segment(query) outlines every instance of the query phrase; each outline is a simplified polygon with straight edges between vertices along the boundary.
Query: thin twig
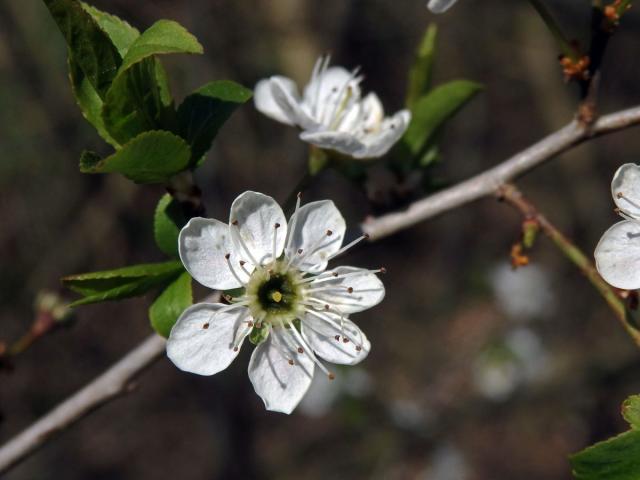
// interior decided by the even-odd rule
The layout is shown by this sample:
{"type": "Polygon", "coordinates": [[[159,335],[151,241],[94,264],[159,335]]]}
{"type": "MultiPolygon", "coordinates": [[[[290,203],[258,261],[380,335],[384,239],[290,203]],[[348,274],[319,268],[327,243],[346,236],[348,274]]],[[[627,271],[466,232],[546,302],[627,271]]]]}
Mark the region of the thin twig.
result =
{"type": "Polygon", "coordinates": [[[627,320],[626,312],[624,303],[614,288],[604,281],[589,258],[545,217],[536,208],[515,186],[508,184],[497,190],[496,196],[518,210],[526,220],[533,220],[539,225],[540,229],[574,265],[576,265],[605,300],[634,342],[640,347],[640,331],[636,330],[627,320]]]}
{"type": "Polygon", "coordinates": [[[628,128],[640,124],[640,106],[600,117],[591,127],[576,120],[528,148],[494,167],[465,181],[413,203],[405,210],[384,215],[380,217],[367,219],[361,226],[362,230],[369,235],[371,240],[377,240],[412,226],[425,220],[496,192],[500,186],[561,153],[589,139],[628,128]]]}
{"type": "Polygon", "coordinates": [[[5,472],[11,467],[40,447],[56,434],[64,430],[101,405],[131,390],[133,379],[162,355],[165,347],[165,340],[157,335],[152,335],[105,372],[26,429],[3,446],[0,450],[0,473],[5,472]]]}
{"type": "MultiPolygon", "coordinates": [[[[409,227],[419,222],[482,197],[493,194],[506,182],[560,153],[590,138],[621,130],[640,123],[640,106],[602,117],[589,129],[575,121],[503,163],[477,176],[415,203],[406,211],[392,214],[368,221],[361,227],[375,240],[409,227]]],[[[96,379],[0,448],[0,475],[48,441],[57,433],[67,428],[96,408],[126,392],[131,380],[158,358],[164,350],[164,340],[156,336],[152,336],[96,379]]]]}

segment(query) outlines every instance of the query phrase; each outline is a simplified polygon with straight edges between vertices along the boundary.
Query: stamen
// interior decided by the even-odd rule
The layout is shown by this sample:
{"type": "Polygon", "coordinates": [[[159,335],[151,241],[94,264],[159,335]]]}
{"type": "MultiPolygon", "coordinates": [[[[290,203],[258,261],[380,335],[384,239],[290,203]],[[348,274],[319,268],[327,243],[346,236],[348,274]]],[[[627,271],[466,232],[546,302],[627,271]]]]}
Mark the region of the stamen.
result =
{"type": "Polygon", "coordinates": [[[363,240],[369,238],[369,234],[364,234],[359,237],[340,249],[335,253],[326,260],[330,260],[342,254],[363,240]]]}
{"type": "MultiPolygon", "coordinates": [[[[338,324],[334,319],[316,311],[312,310],[304,310],[308,313],[331,325],[334,328],[340,331],[342,335],[342,339],[343,343],[347,343],[352,342],[355,346],[356,351],[362,351],[362,337],[358,335],[359,338],[355,338],[350,332],[347,332],[344,326],[344,315],[340,315],[340,323],[338,324]]],[[[341,335],[335,335],[334,339],[339,342],[341,338],[341,335]]]]}
{"type": "MultiPolygon", "coordinates": [[[[282,357],[286,359],[289,365],[293,366],[295,364],[292,358],[288,354],[281,344],[278,336],[274,334],[274,328],[270,325],[269,327],[270,331],[270,335],[272,336],[272,341],[271,343],[282,356],[282,357]]],[[[286,343],[286,338],[285,341],[286,343]]]]}
{"type": "Polygon", "coordinates": [[[208,329],[210,325],[209,323],[206,323],[201,327],[206,330],[207,329],[208,329]]]}
{"type": "Polygon", "coordinates": [[[238,275],[232,265],[230,258],[231,257],[230,253],[228,253],[224,255],[229,269],[236,280],[237,281],[242,285],[246,284],[246,281],[243,281],[238,275]]]}
{"type": "Polygon", "coordinates": [[[261,264],[256,261],[243,239],[241,234],[240,234],[238,221],[236,219],[232,224],[235,228],[230,229],[231,235],[235,234],[238,242],[241,246],[247,255],[250,261],[257,267],[261,264]]]}
{"type": "Polygon", "coordinates": [[[274,227],[274,231],[272,249],[272,262],[275,262],[277,257],[276,252],[277,254],[277,234],[279,227],[280,229],[280,225],[279,223],[275,223],[274,227]]]}
{"type": "Polygon", "coordinates": [[[616,192],[616,197],[625,201],[633,207],[637,209],[640,209],[640,205],[629,198],[622,193],[624,192],[616,192]]]}
{"type": "Polygon", "coordinates": [[[248,262],[243,261],[245,260],[241,260],[240,259],[239,264],[244,273],[249,277],[251,276],[251,272],[248,271],[245,266],[245,264],[248,262]]]}
{"type": "Polygon", "coordinates": [[[291,256],[291,248],[292,240],[295,230],[297,222],[297,214],[300,208],[301,200],[301,192],[298,192],[294,212],[290,219],[291,224],[287,230],[285,241],[285,255],[291,256]]]}
{"type": "Polygon", "coordinates": [[[330,379],[333,375],[318,359],[311,348],[307,344],[300,334],[293,325],[290,330],[288,330],[299,343],[304,346],[304,350],[299,346],[297,350],[299,354],[305,353],[330,379]]]}
{"type": "MultiPolygon", "coordinates": [[[[307,259],[313,255],[319,250],[328,246],[331,242],[327,244],[322,244],[325,240],[333,235],[333,231],[328,229],[325,233],[325,236],[321,237],[311,248],[308,248],[300,258],[296,260],[296,265],[300,265],[307,259]]],[[[298,251],[300,254],[301,250],[298,251]]]]}

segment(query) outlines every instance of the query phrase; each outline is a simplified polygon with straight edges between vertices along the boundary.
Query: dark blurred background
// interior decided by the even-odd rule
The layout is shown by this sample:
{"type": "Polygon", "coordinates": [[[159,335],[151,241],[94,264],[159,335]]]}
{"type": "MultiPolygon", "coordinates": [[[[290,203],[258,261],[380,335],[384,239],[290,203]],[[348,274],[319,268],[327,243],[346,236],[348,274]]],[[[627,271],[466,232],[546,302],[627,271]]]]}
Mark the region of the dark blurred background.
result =
{"type": "MultiPolygon", "coordinates": [[[[138,391],[92,414],[6,475],[11,480],[58,478],[65,479],[422,479],[444,480],[569,479],[568,454],[625,429],[619,405],[629,394],[640,392],[639,353],[597,293],[545,238],[538,240],[529,266],[512,273],[509,267],[509,248],[519,235],[521,218],[508,207],[488,198],[375,243],[356,248],[345,261],[355,266],[386,267],[387,298],[380,306],[354,317],[374,344],[364,364],[340,371],[335,383],[320,378],[291,417],[265,411],[246,378],[248,347],[227,371],[213,377],[197,377],[179,371],[164,357],[140,378],[138,391]]],[[[486,90],[446,128],[438,176],[451,183],[490,167],[569,121],[577,105],[576,88],[564,85],[551,37],[526,1],[463,0],[447,15],[436,17],[428,13],[424,1],[198,0],[96,0],[94,4],[144,29],[160,18],[176,19],[197,36],[206,49],[202,57],[164,57],[176,98],[211,80],[229,78],[251,87],[262,77],[279,72],[305,83],[317,56],[330,52],[337,64],[363,67],[365,91],[376,90],[390,112],[402,107],[407,68],[427,23],[437,21],[440,27],[436,82],[465,77],[485,84],[486,90]]],[[[27,330],[34,318],[34,298],[44,289],[60,291],[59,276],[163,259],[153,242],[151,218],[162,188],[137,186],[117,175],[92,176],[80,174],[76,165],[82,148],[108,151],[76,107],[67,82],[65,43],[41,2],[0,0],[0,263],[0,340],[11,341],[27,330]]],[[[0,372],[0,442],[4,442],[104,370],[151,333],[146,311],[154,296],[79,308],[74,325],[49,335],[16,359],[14,372],[0,372]]],[[[210,217],[225,218],[234,196],[250,188],[284,200],[305,170],[306,147],[293,130],[269,120],[247,105],[225,126],[198,177],[210,217]]],[[[613,172],[621,163],[637,161],[640,135],[630,130],[593,141],[537,169],[518,182],[523,191],[590,255],[602,232],[615,220],[609,186],[613,172]]],[[[606,112],[640,103],[639,77],[640,15],[631,11],[612,41],[604,66],[600,110],[606,112]]],[[[370,212],[365,196],[336,173],[322,174],[304,199],[333,198],[353,229],[370,212]]],[[[549,1],[549,5],[577,39],[588,31],[589,1],[549,1]]]]}

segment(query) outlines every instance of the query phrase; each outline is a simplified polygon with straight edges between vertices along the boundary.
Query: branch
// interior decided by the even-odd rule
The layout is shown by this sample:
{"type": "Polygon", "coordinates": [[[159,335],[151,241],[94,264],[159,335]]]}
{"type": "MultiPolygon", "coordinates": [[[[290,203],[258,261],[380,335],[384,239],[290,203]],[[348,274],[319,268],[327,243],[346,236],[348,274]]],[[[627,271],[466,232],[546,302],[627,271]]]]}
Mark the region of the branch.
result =
{"type": "MultiPolygon", "coordinates": [[[[562,152],[590,138],[621,130],[640,123],[640,106],[602,117],[589,128],[575,121],[529,148],[495,167],[455,186],[414,203],[406,211],[387,215],[365,222],[361,227],[373,240],[377,240],[439,214],[485,196],[496,193],[504,183],[562,152]]],[[[57,433],[65,429],[98,407],[130,390],[131,380],[157,359],[164,351],[164,340],[154,334],[104,373],[17,436],[0,448],[0,475],[48,441],[57,433]]]]}
{"type": "Polygon", "coordinates": [[[7,443],[0,450],[0,473],[4,473],[11,467],[40,447],[56,434],[67,428],[100,406],[117,397],[131,391],[133,387],[132,380],[164,353],[165,341],[162,337],[154,334],[148,338],[114,365],[101,375],[7,443]]]}
{"type": "Polygon", "coordinates": [[[590,259],[543,215],[539,212],[533,204],[525,198],[519,190],[513,185],[504,185],[497,191],[496,196],[515,208],[524,216],[525,220],[532,220],[538,225],[540,229],[577,268],[582,272],[605,300],[636,345],[640,346],[640,332],[629,324],[624,303],[615,289],[608,284],[600,275],[590,259]]]}
{"type": "Polygon", "coordinates": [[[640,124],[640,106],[602,116],[590,126],[576,120],[500,164],[465,181],[413,203],[405,210],[366,220],[361,226],[362,230],[369,235],[371,240],[377,240],[412,226],[420,222],[478,199],[495,193],[502,185],[561,153],[589,139],[628,128],[640,124]]]}

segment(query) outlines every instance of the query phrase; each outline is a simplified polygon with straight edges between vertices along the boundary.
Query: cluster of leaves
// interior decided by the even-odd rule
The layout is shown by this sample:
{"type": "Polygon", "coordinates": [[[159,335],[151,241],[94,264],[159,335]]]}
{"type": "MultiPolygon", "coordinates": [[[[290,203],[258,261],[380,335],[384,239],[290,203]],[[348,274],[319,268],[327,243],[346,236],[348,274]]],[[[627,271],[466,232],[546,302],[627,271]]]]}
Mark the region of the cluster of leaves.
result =
{"type": "MultiPolygon", "coordinates": [[[[85,173],[118,173],[140,184],[170,184],[173,178],[200,165],[220,128],[236,108],[251,98],[251,91],[232,81],[213,81],[195,90],[176,108],[165,71],[158,56],[173,53],[201,54],[204,50],[196,38],[179,24],[168,20],[160,20],[142,33],[119,18],[76,0],[43,0],[67,42],[69,75],[76,101],[86,119],[115,151],[104,158],[92,151],[84,151],[80,159],[80,170],[85,173]]],[[[82,297],[73,306],[141,295],[153,289],[162,289],[161,293],[150,308],[151,324],[158,333],[167,336],[177,317],[192,301],[191,280],[178,260],[177,239],[179,230],[187,222],[181,205],[166,194],[159,202],[154,219],[154,232],[157,246],[173,260],[161,263],[138,265],[114,270],[69,276],[62,281],[82,297]]]]}
{"type": "Polygon", "coordinates": [[[593,445],[571,457],[571,461],[573,468],[573,476],[578,480],[637,480],[640,476],[640,395],[634,395],[625,400],[622,406],[622,414],[624,418],[630,425],[630,430],[608,440],[593,445]]]}
{"type": "MultiPolygon", "coordinates": [[[[436,56],[437,38],[437,27],[433,23],[427,29],[416,53],[416,57],[409,74],[405,104],[412,114],[412,120],[405,134],[392,152],[390,163],[392,169],[402,175],[417,171],[424,173],[441,159],[439,144],[443,128],[459,111],[483,89],[482,85],[468,80],[454,80],[434,87],[432,80],[436,56]]],[[[430,190],[430,179],[425,175],[425,189],[430,190]]]]}

